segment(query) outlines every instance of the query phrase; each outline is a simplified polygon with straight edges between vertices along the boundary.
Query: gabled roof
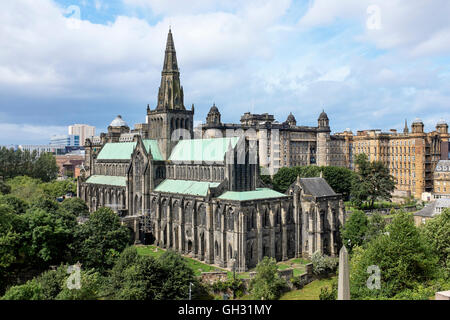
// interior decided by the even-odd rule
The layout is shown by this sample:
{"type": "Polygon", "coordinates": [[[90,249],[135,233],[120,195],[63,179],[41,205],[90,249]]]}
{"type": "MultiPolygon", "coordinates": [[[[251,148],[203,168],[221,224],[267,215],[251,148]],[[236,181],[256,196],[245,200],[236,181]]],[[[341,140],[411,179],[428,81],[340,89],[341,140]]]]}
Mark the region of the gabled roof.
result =
{"type": "Polygon", "coordinates": [[[183,180],[178,180],[166,179],[157,186],[154,191],[159,192],[185,194],[203,196],[207,195],[208,188],[212,188],[217,187],[220,183],[210,182],[199,181],[183,180]]]}
{"type": "Polygon", "coordinates": [[[329,185],[326,181],[325,179],[318,177],[314,177],[312,178],[300,178],[300,184],[305,194],[315,196],[315,197],[332,196],[337,195],[334,191],[329,185]]]}
{"type": "Polygon", "coordinates": [[[228,137],[226,138],[196,139],[183,140],[179,141],[173,150],[169,158],[172,161],[199,161],[220,162],[224,161],[224,158],[230,144],[233,149],[235,147],[240,137],[228,137]]]}
{"type": "Polygon", "coordinates": [[[95,175],[91,175],[86,181],[86,183],[95,184],[109,185],[116,186],[120,186],[125,187],[126,185],[126,177],[118,176],[95,175]]]}
{"type": "MultiPolygon", "coordinates": [[[[135,147],[136,147],[137,142],[129,142],[107,143],[105,144],[100,152],[97,157],[98,160],[130,160],[135,147]]],[[[157,140],[144,139],[143,142],[147,152],[151,152],[154,160],[164,160],[160,152],[158,145],[157,140]]]]}
{"type": "Polygon", "coordinates": [[[256,190],[250,191],[240,191],[242,192],[234,191],[227,191],[217,198],[221,199],[228,200],[244,201],[262,199],[278,198],[282,197],[286,197],[286,195],[273,190],[268,188],[257,188],[256,190]]]}
{"type": "Polygon", "coordinates": [[[106,143],[101,150],[97,157],[98,160],[124,160],[131,159],[131,155],[133,152],[137,142],[120,142],[118,143],[106,143]]]}

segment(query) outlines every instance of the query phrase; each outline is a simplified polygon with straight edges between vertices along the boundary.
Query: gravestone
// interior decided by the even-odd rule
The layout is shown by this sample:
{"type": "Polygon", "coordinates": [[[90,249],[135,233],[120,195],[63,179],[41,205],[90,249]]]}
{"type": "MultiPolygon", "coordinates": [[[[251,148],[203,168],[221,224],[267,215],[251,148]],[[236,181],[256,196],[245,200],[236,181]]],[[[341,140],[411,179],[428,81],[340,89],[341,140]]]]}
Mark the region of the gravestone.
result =
{"type": "Polygon", "coordinates": [[[343,246],[340,251],[339,256],[339,268],[338,291],[338,300],[350,300],[350,294],[349,275],[349,271],[348,254],[347,250],[345,246],[343,246]]]}

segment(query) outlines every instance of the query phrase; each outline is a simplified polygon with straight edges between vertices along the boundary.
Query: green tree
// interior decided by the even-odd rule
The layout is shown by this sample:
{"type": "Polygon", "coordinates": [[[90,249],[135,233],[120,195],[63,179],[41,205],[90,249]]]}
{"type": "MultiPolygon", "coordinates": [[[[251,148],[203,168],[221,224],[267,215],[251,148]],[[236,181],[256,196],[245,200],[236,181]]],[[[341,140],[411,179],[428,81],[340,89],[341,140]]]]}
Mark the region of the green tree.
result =
{"type": "Polygon", "coordinates": [[[42,188],[42,183],[39,179],[35,179],[28,176],[17,176],[7,181],[7,183],[11,189],[11,195],[12,195],[25,201],[30,202],[36,199],[38,200],[47,196],[42,188]]]}
{"type": "Polygon", "coordinates": [[[39,208],[29,209],[23,217],[27,226],[26,230],[23,234],[23,242],[25,246],[26,253],[29,264],[40,269],[45,268],[52,264],[58,264],[62,261],[70,260],[69,247],[73,240],[73,236],[77,225],[75,216],[62,212],[49,212],[39,208]]]}
{"type": "Polygon", "coordinates": [[[434,277],[437,259],[434,255],[414,224],[412,215],[404,212],[399,212],[393,219],[392,223],[386,226],[387,234],[383,234],[368,243],[365,248],[357,247],[352,252],[350,280],[351,278],[351,293],[352,297],[357,299],[374,298],[391,298],[398,294],[404,290],[416,288],[418,284],[427,282],[434,277]],[[370,290],[366,285],[369,275],[367,272],[368,267],[373,265],[377,266],[380,270],[381,278],[381,288],[370,290]]]}
{"type": "Polygon", "coordinates": [[[25,213],[29,206],[27,202],[22,199],[10,194],[6,194],[8,195],[0,195],[0,204],[10,205],[13,209],[14,213],[19,214],[21,214],[25,213]]]}
{"type": "Polygon", "coordinates": [[[341,231],[342,243],[351,251],[353,247],[362,245],[366,237],[366,234],[368,230],[368,225],[369,223],[366,214],[362,211],[356,210],[352,212],[349,218],[346,222],[341,231]]]}
{"type": "Polygon", "coordinates": [[[450,279],[450,209],[445,209],[442,213],[433,218],[426,222],[422,229],[426,241],[430,244],[432,249],[434,253],[439,259],[439,266],[443,269],[443,273],[445,278],[450,279]]]}
{"type": "Polygon", "coordinates": [[[128,228],[120,224],[119,216],[108,208],[101,208],[90,215],[89,220],[77,227],[75,234],[75,239],[73,244],[74,254],[83,265],[88,268],[97,268],[101,270],[107,269],[113,266],[114,262],[122,251],[131,241],[131,234],[128,228]]]}
{"type": "Polygon", "coordinates": [[[2,300],[43,300],[44,298],[41,285],[37,280],[33,279],[34,280],[27,281],[25,284],[21,285],[14,286],[8,289],[5,294],[2,298],[2,300]]]}
{"type": "Polygon", "coordinates": [[[368,242],[382,234],[383,234],[386,226],[386,221],[380,213],[376,212],[369,217],[367,227],[367,231],[365,235],[365,241],[368,242]]]}
{"type": "Polygon", "coordinates": [[[58,175],[59,169],[56,163],[56,159],[53,154],[49,153],[43,153],[39,157],[34,164],[32,176],[46,182],[56,179],[57,175],[58,175]]]}
{"type": "Polygon", "coordinates": [[[279,298],[286,287],[286,283],[283,279],[279,277],[276,263],[275,259],[265,256],[258,264],[256,268],[256,275],[254,279],[250,282],[250,292],[254,299],[261,300],[275,300],[279,298]]]}
{"type": "Polygon", "coordinates": [[[163,255],[158,258],[159,262],[163,268],[164,272],[164,281],[160,292],[158,293],[157,298],[164,300],[171,300],[184,299],[188,298],[189,287],[189,283],[193,284],[195,290],[199,289],[197,281],[193,270],[187,264],[185,260],[182,256],[172,250],[168,250],[163,255]]]}
{"type": "Polygon", "coordinates": [[[66,198],[60,205],[62,209],[78,217],[88,217],[89,215],[89,209],[85,202],[82,199],[73,197],[75,198],[66,198]]]}
{"type": "Polygon", "coordinates": [[[360,206],[363,202],[367,201],[372,209],[376,200],[390,200],[392,191],[395,189],[395,183],[393,177],[389,174],[389,170],[382,162],[378,161],[370,162],[366,154],[358,154],[354,163],[357,165],[357,173],[353,179],[351,191],[351,197],[355,204],[360,206]]]}

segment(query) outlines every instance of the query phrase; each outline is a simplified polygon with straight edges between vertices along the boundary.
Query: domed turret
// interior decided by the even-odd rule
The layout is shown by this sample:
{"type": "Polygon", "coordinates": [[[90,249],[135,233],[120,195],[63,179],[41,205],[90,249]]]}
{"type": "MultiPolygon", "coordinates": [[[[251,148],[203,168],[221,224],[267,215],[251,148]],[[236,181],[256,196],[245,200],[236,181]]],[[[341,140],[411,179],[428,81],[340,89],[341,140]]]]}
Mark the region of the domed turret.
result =
{"type": "Polygon", "coordinates": [[[122,119],[121,115],[118,115],[110,124],[111,127],[128,127],[127,123],[122,119]]]}
{"type": "Polygon", "coordinates": [[[448,125],[445,120],[441,118],[438,122],[436,126],[436,131],[442,134],[447,134],[448,132],[448,125]]]}
{"type": "Polygon", "coordinates": [[[296,120],[293,114],[291,113],[290,113],[287,118],[286,123],[291,126],[296,126],[296,120]]]}
{"type": "Polygon", "coordinates": [[[423,121],[419,118],[417,118],[413,121],[412,126],[412,133],[423,133],[424,131],[424,126],[423,121]]]}
{"type": "Polygon", "coordinates": [[[208,125],[220,125],[221,123],[221,115],[218,109],[214,103],[207,115],[206,121],[208,125]]]}
{"type": "Polygon", "coordinates": [[[319,115],[318,122],[318,127],[321,128],[328,128],[329,130],[329,119],[327,115],[324,110],[323,110],[321,114],[319,115]]]}

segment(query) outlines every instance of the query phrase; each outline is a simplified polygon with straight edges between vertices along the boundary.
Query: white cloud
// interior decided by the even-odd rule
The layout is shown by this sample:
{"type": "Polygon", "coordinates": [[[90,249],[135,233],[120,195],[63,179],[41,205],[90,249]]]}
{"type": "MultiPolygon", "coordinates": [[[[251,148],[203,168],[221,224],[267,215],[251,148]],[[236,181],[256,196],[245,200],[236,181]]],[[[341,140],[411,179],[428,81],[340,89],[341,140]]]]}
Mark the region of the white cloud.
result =
{"type": "Polygon", "coordinates": [[[342,0],[338,1],[316,0],[299,22],[299,26],[306,28],[320,26],[328,26],[336,21],[350,19],[359,22],[363,33],[358,39],[373,43],[380,49],[400,49],[411,56],[421,56],[431,54],[441,54],[450,52],[450,20],[448,16],[450,12],[450,2],[446,0],[436,0],[432,1],[420,0],[391,0],[387,1],[375,0],[342,0]],[[375,14],[366,10],[371,6],[379,7],[380,19],[380,29],[367,29],[367,21],[375,14]]]}
{"type": "Polygon", "coordinates": [[[4,123],[0,123],[0,145],[8,145],[11,143],[30,144],[42,144],[40,143],[49,144],[51,135],[67,134],[67,127],[61,126],[43,126],[31,124],[22,124],[4,123]]]}

